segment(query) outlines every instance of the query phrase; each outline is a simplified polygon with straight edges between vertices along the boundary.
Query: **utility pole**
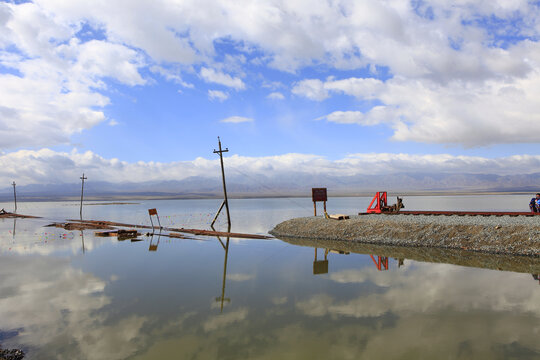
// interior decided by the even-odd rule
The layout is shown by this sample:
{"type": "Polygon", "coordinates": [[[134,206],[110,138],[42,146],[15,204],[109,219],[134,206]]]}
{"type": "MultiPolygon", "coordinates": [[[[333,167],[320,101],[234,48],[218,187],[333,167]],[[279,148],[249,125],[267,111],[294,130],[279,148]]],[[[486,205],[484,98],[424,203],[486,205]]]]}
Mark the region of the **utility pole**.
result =
{"type": "Polygon", "coordinates": [[[84,186],[84,182],[87,178],[86,176],[85,178],[84,172],[81,178],[80,176],[80,178],[82,181],[81,195],[80,206],[80,216],[82,220],[82,210],[83,198],[84,186]]]}
{"type": "Polygon", "coordinates": [[[219,150],[214,149],[213,153],[219,154],[220,158],[222,177],[224,196],[224,200],[216,214],[211,224],[211,228],[217,219],[223,207],[224,206],[225,206],[227,213],[228,224],[229,230],[231,226],[231,222],[228,203],[225,176],[223,160],[223,153],[229,151],[227,147],[225,150],[222,150],[221,142],[219,136],[218,137],[219,150]]]}
{"type": "Polygon", "coordinates": [[[14,202],[15,208],[14,212],[16,213],[17,211],[17,207],[16,190],[16,184],[14,180],[12,184],[13,185],[14,195],[14,202]]]}

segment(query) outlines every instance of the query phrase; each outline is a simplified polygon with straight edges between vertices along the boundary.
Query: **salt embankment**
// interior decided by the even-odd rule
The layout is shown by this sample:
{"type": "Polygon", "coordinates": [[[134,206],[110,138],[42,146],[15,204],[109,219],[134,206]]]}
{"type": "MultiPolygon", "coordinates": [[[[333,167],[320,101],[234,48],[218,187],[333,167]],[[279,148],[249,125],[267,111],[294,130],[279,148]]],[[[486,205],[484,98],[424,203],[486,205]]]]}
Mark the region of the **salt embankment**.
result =
{"type": "Polygon", "coordinates": [[[483,216],[458,216],[392,215],[370,214],[371,215],[352,216],[348,219],[339,221],[320,217],[313,217],[297,218],[285,221],[277,225],[269,232],[276,237],[297,238],[325,240],[337,240],[391,246],[426,247],[457,249],[499,254],[505,254],[540,257],[540,217],[483,216]]]}

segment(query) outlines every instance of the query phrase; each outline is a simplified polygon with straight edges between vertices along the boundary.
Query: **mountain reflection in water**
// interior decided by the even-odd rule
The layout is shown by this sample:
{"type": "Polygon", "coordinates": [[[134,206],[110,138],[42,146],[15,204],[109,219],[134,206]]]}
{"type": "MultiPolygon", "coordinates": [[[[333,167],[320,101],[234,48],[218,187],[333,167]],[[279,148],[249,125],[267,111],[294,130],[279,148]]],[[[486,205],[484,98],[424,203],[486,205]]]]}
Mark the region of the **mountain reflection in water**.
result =
{"type": "MultiPolygon", "coordinates": [[[[432,249],[357,247],[306,241],[293,244],[279,240],[247,240],[206,237],[205,241],[166,238],[158,233],[135,242],[94,236],[93,230],[73,231],[41,227],[48,221],[11,219],[0,222],[0,342],[4,348],[24,348],[28,359],[165,359],[169,358],[226,359],[333,359],[382,358],[419,359],[447,358],[456,359],[535,359],[539,357],[540,292],[537,258],[510,257],[432,249]]],[[[258,202],[237,201],[232,208],[238,231],[263,234],[284,217],[292,217],[284,200],[271,199],[258,202]]],[[[198,206],[196,202],[141,203],[141,212],[157,206],[162,214],[173,214],[198,206]]],[[[127,221],[137,209],[135,205],[125,210],[108,205],[112,220],[127,221]]],[[[215,203],[208,202],[210,212],[216,209],[215,203]]]]}

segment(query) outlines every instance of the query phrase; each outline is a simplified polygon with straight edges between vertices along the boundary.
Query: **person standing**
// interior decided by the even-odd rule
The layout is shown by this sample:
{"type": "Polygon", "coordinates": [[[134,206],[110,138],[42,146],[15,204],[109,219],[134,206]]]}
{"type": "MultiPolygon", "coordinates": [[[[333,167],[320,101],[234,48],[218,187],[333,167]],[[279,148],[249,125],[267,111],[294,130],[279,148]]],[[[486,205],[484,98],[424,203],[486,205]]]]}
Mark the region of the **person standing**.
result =
{"type": "Polygon", "coordinates": [[[529,207],[532,213],[533,212],[540,212],[540,193],[537,193],[535,197],[531,199],[530,204],[529,202],[529,207]]]}

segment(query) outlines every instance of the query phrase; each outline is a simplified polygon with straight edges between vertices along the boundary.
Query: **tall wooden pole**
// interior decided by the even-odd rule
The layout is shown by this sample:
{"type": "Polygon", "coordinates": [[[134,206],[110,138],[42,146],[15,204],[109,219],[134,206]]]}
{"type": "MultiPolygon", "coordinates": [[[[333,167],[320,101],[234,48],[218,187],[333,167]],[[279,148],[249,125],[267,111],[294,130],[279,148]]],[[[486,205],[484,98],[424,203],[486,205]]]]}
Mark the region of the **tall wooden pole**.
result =
{"type": "Polygon", "coordinates": [[[81,193],[80,208],[80,216],[82,220],[82,208],[83,200],[84,184],[84,180],[85,180],[88,178],[84,176],[84,172],[81,178],[80,176],[80,178],[82,181],[81,193]]]}
{"type": "Polygon", "coordinates": [[[229,210],[227,193],[226,186],[224,167],[223,158],[223,154],[224,152],[228,152],[228,147],[224,150],[222,150],[221,142],[219,136],[218,138],[219,150],[214,149],[213,153],[215,153],[219,154],[220,158],[222,177],[224,196],[224,201],[217,213],[211,225],[212,226],[216,220],[224,204],[227,212],[228,225],[230,229],[231,225],[231,222],[229,210]]]}
{"type": "Polygon", "coordinates": [[[14,195],[14,205],[15,209],[14,211],[16,214],[17,210],[17,206],[16,191],[16,184],[14,180],[12,184],[13,185],[14,195]]]}

